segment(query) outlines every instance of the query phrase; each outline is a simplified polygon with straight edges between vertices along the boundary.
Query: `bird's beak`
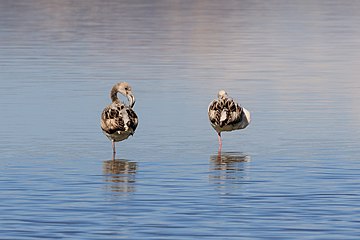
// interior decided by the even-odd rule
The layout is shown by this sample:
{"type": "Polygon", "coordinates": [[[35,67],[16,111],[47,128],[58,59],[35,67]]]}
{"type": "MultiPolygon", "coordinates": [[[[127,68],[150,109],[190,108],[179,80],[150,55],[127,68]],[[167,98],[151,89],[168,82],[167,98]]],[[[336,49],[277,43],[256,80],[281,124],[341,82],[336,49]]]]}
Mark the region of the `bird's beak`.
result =
{"type": "Polygon", "coordinates": [[[132,108],[133,107],[135,103],[135,99],[134,95],[132,95],[131,93],[127,95],[127,96],[129,103],[129,107],[132,108]]]}

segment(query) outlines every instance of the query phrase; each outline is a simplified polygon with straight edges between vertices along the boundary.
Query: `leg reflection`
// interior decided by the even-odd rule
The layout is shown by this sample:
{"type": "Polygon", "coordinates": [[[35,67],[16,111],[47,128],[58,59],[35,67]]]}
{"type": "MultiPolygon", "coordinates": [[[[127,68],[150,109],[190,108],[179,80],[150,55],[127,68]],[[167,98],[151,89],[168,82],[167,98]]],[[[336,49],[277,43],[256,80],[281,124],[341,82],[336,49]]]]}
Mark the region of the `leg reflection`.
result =
{"type": "Polygon", "coordinates": [[[248,166],[248,162],[251,160],[250,156],[240,152],[223,152],[219,151],[218,154],[210,156],[210,172],[209,179],[220,188],[233,188],[235,184],[242,184],[246,179],[246,171],[248,166]]]}
{"type": "Polygon", "coordinates": [[[125,160],[109,160],[103,162],[103,173],[105,178],[105,182],[110,184],[105,185],[113,192],[121,192],[125,193],[134,192],[135,190],[136,173],[137,169],[137,163],[125,160]]]}
{"type": "Polygon", "coordinates": [[[224,152],[218,151],[218,155],[211,155],[210,158],[214,170],[242,170],[243,164],[243,163],[248,162],[251,160],[250,156],[240,152],[224,152]]]}

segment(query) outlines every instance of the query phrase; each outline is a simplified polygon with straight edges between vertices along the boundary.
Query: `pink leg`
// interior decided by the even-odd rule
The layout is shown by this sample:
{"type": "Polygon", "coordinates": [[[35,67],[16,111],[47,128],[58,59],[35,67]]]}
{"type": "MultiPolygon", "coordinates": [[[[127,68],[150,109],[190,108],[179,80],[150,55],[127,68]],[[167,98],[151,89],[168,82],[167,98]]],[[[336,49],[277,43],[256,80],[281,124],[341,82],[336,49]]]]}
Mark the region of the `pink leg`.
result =
{"type": "Polygon", "coordinates": [[[218,136],[219,148],[219,152],[220,152],[222,148],[222,143],[221,134],[219,131],[218,136]]]}
{"type": "Polygon", "coordinates": [[[219,147],[218,151],[217,160],[220,164],[222,162],[221,153],[221,148],[219,147]]]}

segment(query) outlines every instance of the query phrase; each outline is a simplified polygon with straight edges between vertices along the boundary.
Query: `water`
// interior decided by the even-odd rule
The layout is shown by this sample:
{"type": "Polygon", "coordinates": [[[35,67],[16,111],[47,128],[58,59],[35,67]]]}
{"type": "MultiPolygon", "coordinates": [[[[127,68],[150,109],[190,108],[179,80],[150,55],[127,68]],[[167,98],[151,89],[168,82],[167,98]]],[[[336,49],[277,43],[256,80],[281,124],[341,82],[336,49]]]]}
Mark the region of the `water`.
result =
{"type": "Polygon", "coordinates": [[[360,150],[360,82],[358,78],[360,71],[360,3],[355,1],[184,1],[4,1],[0,2],[0,133],[0,239],[197,239],[359,239],[360,197],[359,191],[360,150]],[[137,100],[135,109],[140,119],[135,136],[118,144],[118,161],[112,162],[111,144],[101,132],[99,124],[100,113],[109,102],[109,90],[117,81],[128,81],[132,86],[137,100]],[[252,112],[252,123],[246,130],[223,134],[223,153],[217,153],[217,138],[207,119],[207,106],[221,87],[252,112]]]}

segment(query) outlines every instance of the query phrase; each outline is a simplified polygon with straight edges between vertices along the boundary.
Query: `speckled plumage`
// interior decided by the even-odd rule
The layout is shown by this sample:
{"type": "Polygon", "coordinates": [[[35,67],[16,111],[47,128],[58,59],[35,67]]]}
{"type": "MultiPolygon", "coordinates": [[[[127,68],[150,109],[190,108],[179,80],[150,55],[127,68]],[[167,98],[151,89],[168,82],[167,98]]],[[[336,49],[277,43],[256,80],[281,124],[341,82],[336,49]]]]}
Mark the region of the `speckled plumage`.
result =
{"type": "Polygon", "coordinates": [[[211,125],[215,130],[218,134],[219,138],[219,142],[220,148],[222,143],[221,140],[221,132],[226,131],[231,131],[245,128],[249,125],[250,121],[250,113],[248,110],[241,106],[231,98],[229,98],[227,94],[224,90],[220,90],[218,94],[218,99],[213,100],[210,104],[208,108],[208,114],[211,125]]]}
{"type": "Polygon", "coordinates": [[[101,115],[101,128],[103,132],[113,143],[113,148],[114,156],[115,158],[115,142],[122,141],[126,139],[131,135],[133,135],[137,127],[138,123],[138,118],[135,112],[132,108],[135,102],[135,99],[132,93],[130,85],[127,83],[123,82],[114,85],[110,93],[110,96],[112,100],[112,103],[106,107],[103,111],[101,115]],[[129,106],[119,100],[116,93],[120,93],[127,97],[129,101],[129,106]]]}
{"type": "Polygon", "coordinates": [[[124,104],[120,102],[114,102],[105,108],[101,116],[101,127],[105,135],[111,140],[116,142],[121,141],[127,138],[134,133],[137,126],[138,121],[136,113],[130,108],[124,104]]]}

